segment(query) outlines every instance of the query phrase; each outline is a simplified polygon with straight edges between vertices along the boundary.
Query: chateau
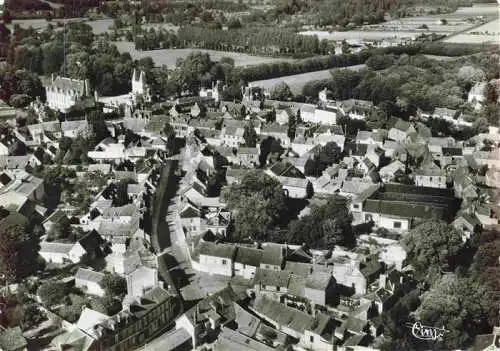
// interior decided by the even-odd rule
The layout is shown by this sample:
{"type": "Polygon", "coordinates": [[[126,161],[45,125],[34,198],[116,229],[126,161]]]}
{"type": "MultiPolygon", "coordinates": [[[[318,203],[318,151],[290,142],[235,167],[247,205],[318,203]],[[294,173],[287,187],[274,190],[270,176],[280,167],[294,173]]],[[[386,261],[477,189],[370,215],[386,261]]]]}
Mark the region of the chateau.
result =
{"type": "Polygon", "coordinates": [[[58,76],[54,78],[53,74],[51,79],[47,82],[44,85],[46,92],[47,103],[50,108],[64,113],[68,112],[72,106],[74,106],[79,101],[86,97],[90,97],[90,88],[88,80],[79,80],[58,76]]]}

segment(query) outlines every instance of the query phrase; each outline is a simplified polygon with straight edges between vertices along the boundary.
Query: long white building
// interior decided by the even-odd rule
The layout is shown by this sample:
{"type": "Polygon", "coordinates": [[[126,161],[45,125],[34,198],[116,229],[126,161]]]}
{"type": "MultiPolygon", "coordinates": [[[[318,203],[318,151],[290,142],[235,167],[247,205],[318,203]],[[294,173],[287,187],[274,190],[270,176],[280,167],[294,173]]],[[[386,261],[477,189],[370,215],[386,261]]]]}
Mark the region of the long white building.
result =
{"type": "Polygon", "coordinates": [[[78,80],[59,76],[55,77],[52,75],[51,79],[47,82],[44,85],[46,92],[47,103],[50,108],[54,110],[60,111],[65,113],[69,111],[71,107],[84,98],[90,96],[90,88],[88,80],[78,80]]]}

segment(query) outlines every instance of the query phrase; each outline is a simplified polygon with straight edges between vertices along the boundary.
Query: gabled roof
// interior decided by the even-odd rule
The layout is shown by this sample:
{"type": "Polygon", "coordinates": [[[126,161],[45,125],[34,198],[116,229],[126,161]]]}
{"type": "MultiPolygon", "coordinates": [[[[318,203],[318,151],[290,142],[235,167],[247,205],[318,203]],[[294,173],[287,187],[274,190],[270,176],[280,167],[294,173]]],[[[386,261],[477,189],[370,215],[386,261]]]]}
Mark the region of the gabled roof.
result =
{"type": "Polygon", "coordinates": [[[300,334],[304,334],[305,330],[310,330],[319,335],[324,335],[327,326],[330,318],[322,313],[318,313],[316,317],[311,316],[306,313],[300,311],[292,308],[273,300],[267,298],[263,296],[258,296],[254,302],[253,309],[259,314],[260,314],[284,327],[286,327],[300,334]]]}
{"type": "Polygon", "coordinates": [[[231,259],[231,260],[235,257],[236,247],[237,246],[229,244],[220,244],[209,242],[201,242],[198,246],[198,250],[200,255],[212,256],[215,257],[231,259]]]}
{"type": "Polygon", "coordinates": [[[260,284],[270,286],[288,287],[288,284],[291,276],[291,272],[285,271],[278,271],[269,269],[257,268],[255,275],[253,280],[254,284],[260,284]]]}
{"type": "Polygon", "coordinates": [[[77,328],[76,328],[70,332],[66,332],[57,336],[52,340],[51,344],[56,346],[56,347],[64,349],[68,347],[71,348],[72,346],[72,350],[84,351],[88,351],[92,349],[93,345],[96,340],[88,334],[77,328]]]}
{"type": "Polygon", "coordinates": [[[255,336],[260,325],[261,324],[259,319],[247,311],[234,301],[233,303],[235,314],[235,320],[238,325],[238,331],[243,334],[251,337],[255,336]]]}
{"type": "Polygon", "coordinates": [[[105,242],[103,238],[94,230],[92,230],[86,235],[78,241],[85,251],[89,253],[92,253],[99,249],[101,244],[105,242]]]}
{"type": "Polygon", "coordinates": [[[318,271],[313,271],[307,278],[305,286],[310,289],[319,290],[325,291],[330,283],[334,279],[330,273],[318,271]]]}
{"type": "Polygon", "coordinates": [[[242,351],[272,351],[275,349],[271,347],[254,339],[248,337],[238,331],[234,331],[226,327],[222,327],[222,333],[220,333],[216,342],[213,349],[215,351],[231,351],[235,350],[242,351]]]}
{"type": "Polygon", "coordinates": [[[47,242],[42,242],[40,245],[40,252],[51,253],[69,254],[74,245],[74,244],[63,243],[47,242]]]}
{"type": "Polygon", "coordinates": [[[344,145],[344,152],[353,156],[362,156],[366,155],[368,149],[368,145],[367,144],[363,144],[347,142],[344,145]]]}
{"type": "Polygon", "coordinates": [[[104,273],[97,272],[92,270],[83,268],[79,268],[77,272],[75,274],[75,279],[77,279],[92,282],[98,284],[100,284],[105,275],[104,273]]]}
{"type": "Polygon", "coordinates": [[[198,209],[193,206],[189,204],[187,204],[184,209],[180,212],[180,217],[183,218],[196,218],[200,217],[200,212],[198,209]]]}
{"type": "Polygon", "coordinates": [[[283,259],[283,249],[281,245],[277,244],[267,243],[263,248],[264,252],[262,257],[261,264],[267,264],[272,265],[281,266],[283,259]]]}
{"type": "Polygon", "coordinates": [[[437,109],[436,107],[433,113],[433,116],[438,116],[442,117],[455,118],[456,115],[458,111],[456,110],[446,108],[438,107],[437,109]]]}
{"type": "Polygon", "coordinates": [[[95,338],[97,338],[94,327],[110,319],[110,317],[104,314],[86,307],[84,307],[82,312],[76,324],[77,328],[81,330],[95,338]]]}
{"type": "Polygon", "coordinates": [[[238,263],[243,263],[241,264],[249,265],[255,267],[259,267],[260,265],[263,253],[263,250],[251,248],[249,248],[242,246],[238,246],[237,249],[236,255],[234,261],[238,263]]]}
{"type": "Polygon", "coordinates": [[[463,150],[462,148],[446,147],[442,147],[442,150],[443,156],[462,156],[463,154],[463,150]]]}
{"type": "Polygon", "coordinates": [[[404,121],[400,119],[399,118],[394,126],[394,128],[404,132],[407,132],[412,126],[412,124],[410,122],[404,121]]]}
{"type": "Polygon", "coordinates": [[[259,153],[259,148],[255,147],[239,147],[237,152],[239,156],[241,154],[258,155],[259,153]]]}

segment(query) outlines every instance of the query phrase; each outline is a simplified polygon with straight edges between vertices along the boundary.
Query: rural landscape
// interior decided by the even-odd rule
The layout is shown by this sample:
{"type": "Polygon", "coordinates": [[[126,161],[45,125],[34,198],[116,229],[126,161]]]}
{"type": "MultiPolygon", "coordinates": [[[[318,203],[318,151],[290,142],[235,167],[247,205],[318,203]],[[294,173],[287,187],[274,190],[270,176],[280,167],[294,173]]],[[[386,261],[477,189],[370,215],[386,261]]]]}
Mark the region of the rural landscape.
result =
{"type": "Polygon", "coordinates": [[[500,13],[499,3],[489,0],[0,0],[0,350],[9,351],[236,351],[287,351],[500,350],[500,13]]]}

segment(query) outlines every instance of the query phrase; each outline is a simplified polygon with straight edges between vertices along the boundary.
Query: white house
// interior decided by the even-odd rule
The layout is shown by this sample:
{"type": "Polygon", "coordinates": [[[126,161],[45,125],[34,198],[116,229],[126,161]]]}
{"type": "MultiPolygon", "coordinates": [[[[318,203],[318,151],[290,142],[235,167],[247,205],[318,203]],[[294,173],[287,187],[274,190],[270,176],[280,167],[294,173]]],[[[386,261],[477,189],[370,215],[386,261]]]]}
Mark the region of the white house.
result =
{"type": "Polygon", "coordinates": [[[238,246],[234,261],[234,275],[242,277],[246,279],[253,279],[255,273],[261,262],[263,254],[263,250],[238,246]]]}
{"type": "Polygon", "coordinates": [[[289,109],[288,108],[286,109],[276,111],[276,123],[278,123],[280,125],[284,125],[288,124],[291,116],[292,116],[293,112],[289,109]]]}
{"type": "Polygon", "coordinates": [[[314,116],[316,108],[316,105],[310,104],[302,104],[301,108],[300,109],[300,116],[303,122],[311,122],[314,120],[314,116]]]}
{"type": "Polygon", "coordinates": [[[262,127],[260,133],[263,136],[273,137],[280,143],[282,147],[287,148],[289,147],[291,142],[289,137],[288,134],[288,127],[286,126],[281,126],[277,124],[267,124],[263,126],[262,127]]]}
{"type": "Polygon", "coordinates": [[[335,280],[330,272],[313,271],[306,279],[305,284],[305,297],[313,304],[325,306],[334,297],[335,293],[336,285],[335,280]]]}
{"type": "Polygon", "coordinates": [[[11,154],[17,147],[18,144],[19,146],[19,140],[13,135],[1,135],[0,138],[0,156],[7,156],[11,154]]]}
{"type": "Polygon", "coordinates": [[[319,124],[328,125],[332,125],[336,124],[337,116],[337,109],[329,108],[331,107],[319,108],[319,107],[315,109],[315,111],[312,120],[305,121],[301,116],[304,122],[309,122],[319,124]]]}
{"type": "Polygon", "coordinates": [[[97,145],[94,151],[88,151],[88,157],[97,162],[111,162],[118,163],[122,162],[125,158],[125,145],[118,143],[111,143],[105,146],[97,145]]]}
{"type": "Polygon", "coordinates": [[[468,103],[470,103],[476,110],[480,110],[484,103],[486,99],[486,92],[487,82],[477,82],[477,83],[473,85],[468,94],[468,103]]]}
{"type": "Polygon", "coordinates": [[[451,109],[438,107],[439,108],[436,108],[432,114],[433,119],[434,118],[443,119],[449,122],[454,123],[459,114],[459,111],[451,109]]]}
{"type": "Polygon", "coordinates": [[[239,147],[237,153],[236,158],[238,162],[240,165],[248,167],[252,167],[259,164],[259,160],[260,148],[256,147],[239,147]]]}
{"type": "Polygon", "coordinates": [[[245,144],[245,141],[243,137],[244,133],[244,128],[234,127],[224,127],[221,132],[221,139],[223,140],[223,144],[228,146],[237,148],[241,145],[245,144]]]}
{"type": "Polygon", "coordinates": [[[308,193],[310,186],[312,189],[312,186],[309,181],[310,180],[305,179],[288,177],[284,176],[279,176],[279,180],[281,183],[286,195],[291,198],[306,199],[310,194],[308,193]]]}
{"type": "Polygon", "coordinates": [[[64,137],[73,138],[75,138],[79,136],[87,136],[90,131],[90,127],[87,121],[88,120],[78,120],[74,121],[65,121],[61,122],[61,127],[62,133],[64,137]]]}
{"type": "Polygon", "coordinates": [[[409,135],[412,133],[416,132],[416,130],[411,123],[402,120],[398,120],[394,126],[394,127],[389,130],[388,134],[388,138],[397,142],[405,144],[409,135]]]}
{"type": "Polygon", "coordinates": [[[220,244],[202,241],[198,246],[199,262],[199,269],[210,274],[217,274],[231,277],[233,274],[234,259],[236,251],[236,246],[228,244],[220,244]]]}
{"type": "Polygon", "coordinates": [[[202,87],[199,93],[199,96],[202,97],[207,97],[212,98],[216,101],[214,102],[219,102],[220,100],[219,87],[219,82],[212,82],[212,87],[211,89],[207,89],[204,87],[202,87]]]}
{"type": "Polygon", "coordinates": [[[105,292],[101,286],[101,282],[105,276],[105,274],[88,269],[83,268],[79,268],[75,275],[75,287],[82,289],[87,293],[93,295],[99,296],[101,297],[105,295],[105,292]]]}
{"type": "Polygon", "coordinates": [[[337,283],[354,290],[355,294],[359,294],[361,295],[366,293],[367,283],[366,279],[362,273],[360,269],[360,261],[356,259],[352,258],[346,258],[342,257],[340,258],[336,258],[333,265],[332,274],[335,279],[337,283]]]}
{"type": "Polygon", "coordinates": [[[188,203],[182,210],[180,213],[181,223],[183,228],[186,232],[191,234],[194,233],[198,233],[202,231],[202,220],[200,211],[195,207],[188,203]]]}
{"type": "Polygon", "coordinates": [[[39,254],[43,257],[45,261],[58,264],[73,263],[78,263],[86,252],[86,250],[78,242],[74,244],[66,243],[42,242],[40,245],[40,249],[39,254]]]}
{"type": "Polygon", "coordinates": [[[400,162],[402,161],[396,160],[394,161],[388,165],[383,167],[379,170],[379,174],[381,178],[384,182],[388,182],[393,179],[396,172],[398,171],[402,171],[404,172],[406,168],[404,163],[400,162]]]}
{"type": "Polygon", "coordinates": [[[371,101],[352,99],[340,102],[340,106],[344,112],[346,114],[352,119],[365,120],[366,118],[374,108],[374,104],[371,101]]]}
{"type": "Polygon", "coordinates": [[[314,317],[306,313],[293,308],[289,307],[274,300],[263,296],[258,296],[255,301],[252,310],[260,317],[264,319],[275,327],[279,331],[287,334],[299,340],[299,346],[306,349],[322,351],[328,351],[333,349],[333,325],[330,321],[330,316],[318,312],[314,317]]]}
{"type": "Polygon", "coordinates": [[[157,269],[150,268],[142,265],[126,275],[127,287],[127,295],[131,297],[139,297],[143,296],[145,292],[155,287],[159,286],[158,275],[157,269]]]}
{"type": "Polygon", "coordinates": [[[436,166],[431,167],[427,167],[415,170],[415,185],[419,186],[428,187],[439,188],[443,188],[443,189],[447,187],[446,180],[446,172],[442,170],[436,166]]]}

